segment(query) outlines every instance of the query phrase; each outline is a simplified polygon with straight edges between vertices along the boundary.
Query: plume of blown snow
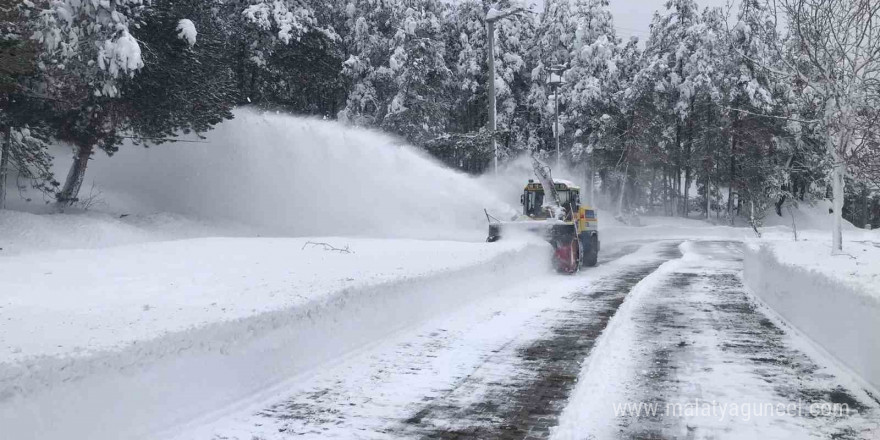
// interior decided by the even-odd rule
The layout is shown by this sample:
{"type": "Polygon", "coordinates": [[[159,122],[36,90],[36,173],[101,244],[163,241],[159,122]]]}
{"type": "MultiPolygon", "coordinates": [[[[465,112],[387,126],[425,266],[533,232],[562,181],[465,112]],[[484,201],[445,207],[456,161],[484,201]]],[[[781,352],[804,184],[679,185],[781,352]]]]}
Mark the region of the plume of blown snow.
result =
{"type": "MultiPolygon", "coordinates": [[[[355,236],[471,240],[485,240],[487,223],[483,209],[508,217],[515,212],[508,202],[498,197],[479,180],[444,167],[421,152],[390,137],[371,131],[347,127],[339,123],[239,108],[235,113],[235,119],[224,122],[208,134],[204,143],[172,143],[146,148],[126,144],[112,157],[97,155],[88,171],[84,192],[93,184],[100,191],[108,209],[121,213],[144,214],[167,212],[244,224],[266,235],[301,236],[355,236]]],[[[59,156],[57,163],[61,169],[69,165],[59,156]]]]}
{"type": "MultiPolygon", "coordinates": [[[[535,175],[531,155],[524,154],[500,166],[497,175],[490,170],[479,178],[481,185],[494,193],[499,195],[503,200],[513,204],[519,204],[520,197],[523,193],[524,188],[529,179],[539,181],[535,175]]],[[[581,198],[585,201],[588,190],[582,170],[578,171],[564,166],[560,169],[555,168],[555,160],[551,158],[542,162],[552,167],[551,173],[554,180],[563,178],[583,188],[581,198]]]]}

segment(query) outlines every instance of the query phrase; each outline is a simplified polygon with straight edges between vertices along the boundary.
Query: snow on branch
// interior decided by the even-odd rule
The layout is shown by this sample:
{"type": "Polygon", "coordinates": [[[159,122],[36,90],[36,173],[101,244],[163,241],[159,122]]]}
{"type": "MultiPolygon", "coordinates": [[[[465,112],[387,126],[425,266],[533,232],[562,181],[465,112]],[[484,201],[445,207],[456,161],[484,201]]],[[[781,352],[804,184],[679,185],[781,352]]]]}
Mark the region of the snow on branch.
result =
{"type": "Polygon", "coordinates": [[[312,10],[299,3],[285,0],[260,0],[244,9],[243,14],[246,19],[261,29],[267,31],[272,30],[276,32],[277,38],[287,44],[292,40],[299,40],[301,36],[310,30],[317,27],[317,21],[312,10]]]}
{"type": "Polygon", "coordinates": [[[196,42],[197,36],[197,31],[195,25],[191,20],[187,19],[180,19],[176,28],[178,32],[177,37],[187,42],[190,47],[194,46],[196,42]]]}

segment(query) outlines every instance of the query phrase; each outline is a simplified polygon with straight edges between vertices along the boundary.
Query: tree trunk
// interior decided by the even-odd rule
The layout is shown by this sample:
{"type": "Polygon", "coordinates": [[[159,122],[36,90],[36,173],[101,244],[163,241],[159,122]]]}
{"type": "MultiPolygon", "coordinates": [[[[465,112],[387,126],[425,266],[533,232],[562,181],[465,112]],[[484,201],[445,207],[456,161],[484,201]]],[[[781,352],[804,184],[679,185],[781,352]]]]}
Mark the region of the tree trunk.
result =
{"type": "Polygon", "coordinates": [[[4,131],[4,136],[2,144],[0,147],[0,209],[4,209],[5,205],[7,186],[6,187],[9,160],[11,153],[11,126],[8,126],[4,131]]]}
{"type": "Polygon", "coordinates": [[[668,215],[668,172],[664,164],[662,172],[663,186],[662,190],[663,194],[663,201],[664,215],[668,215]]]}
{"type": "Polygon", "coordinates": [[[624,197],[627,179],[628,169],[628,163],[625,168],[621,182],[620,189],[617,212],[618,216],[622,216],[623,212],[623,207],[624,197]]]}
{"type": "Polygon", "coordinates": [[[735,158],[736,142],[737,142],[735,134],[733,134],[731,140],[729,180],[728,189],[727,212],[729,219],[730,225],[734,226],[733,203],[733,190],[735,178],[735,165],[736,163],[735,158]]]}
{"type": "Polygon", "coordinates": [[[680,165],[676,172],[676,183],[677,187],[675,192],[676,202],[677,215],[682,216],[684,215],[684,211],[682,201],[683,201],[682,194],[682,170],[680,165]]]}
{"type": "MultiPolygon", "coordinates": [[[[689,215],[689,191],[691,184],[691,156],[693,148],[693,117],[688,117],[687,134],[687,141],[684,160],[685,162],[685,177],[684,200],[683,212],[686,219],[689,215]]],[[[691,104],[691,109],[693,108],[693,104],[691,104]]]]}
{"type": "Polygon", "coordinates": [[[710,219],[711,205],[711,181],[707,171],[706,192],[706,217],[708,221],[710,219]]]}
{"type": "Polygon", "coordinates": [[[681,174],[681,170],[679,165],[677,165],[674,171],[672,178],[673,191],[672,192],[672,205],[671,207],[673,216],[680,216],[680,192],[681,174]]]}
{"type": "Polygon", "coordinates": [[[685,171],[685,179],[683,201],[683,215],[686,219],[689,215],[689,192],[691,177],[691,170],[689,166],[686,166],[685,171]]]}
{"type": "Polygon", "coordinates": [[[592,167],[592,161],[591,166],[589,178],[590,196],[590,206],[596,208],[597,204],[595,200],[595,192],[594,188],[595,184],[594,181],[595,173],[592,167]]]}
{"type": "Polygon", "coordinates": [[[832,254],[837,254],[842,253],[842,215],[844,200],[844,187],[845,183],[844,179],[845,171],[844,163],[835,152],[834,156],[834,164],[832,176],[833,208],[832,245],[832,254]]]}
{"type": "Polygon", "coordinates": [[[94,149],[93,145],[78,146],[76,154],[61,192],[58,196],[58,203],[71,205],[77,201],[78,194],[82,185],[87,166],[94,149]]]}
{"type": "MultiPolygon", "coordinates": [[[[589,160],[584,162],[583,177],[583,186],[585,189],[588,188],[589,182],[588,175],[589,171],[589,160]]],[[[582,202],[587,205],[592,205],[592,197],[588,195],[588,192],[583,195],[588,198],[582,202]]]]}

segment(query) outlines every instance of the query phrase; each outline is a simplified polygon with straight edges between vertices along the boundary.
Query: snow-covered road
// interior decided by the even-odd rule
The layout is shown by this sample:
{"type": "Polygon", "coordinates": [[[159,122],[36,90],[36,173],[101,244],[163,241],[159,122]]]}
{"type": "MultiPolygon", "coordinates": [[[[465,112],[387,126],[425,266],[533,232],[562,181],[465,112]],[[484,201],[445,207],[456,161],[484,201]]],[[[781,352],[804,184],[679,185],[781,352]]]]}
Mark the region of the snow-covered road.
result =
{"type": "Polygon", "coordinates": [[[226,408],[166,435],[178,439],[391,438],[667,438],[878,438],[879,402],[827,362],[823,356],[783,326],[745,291],[740,280],[742,260],[738,243],[659,241],[608,244],[601,265],[573,277],[543,276],[467,306],[455,312],[405,330],[231,408],[226,408]],[[730,407],[767,404],[798,407],[800,414],[790,411],[731,415],[730,407]],[[828,415],[809,413],[812,404],[847,404],[849,413],[828,415]],[[653,413],[631,411],[626,405],[653,406],[653,413]],[[701,407],[716,405],[711,414],[701,407]]]}

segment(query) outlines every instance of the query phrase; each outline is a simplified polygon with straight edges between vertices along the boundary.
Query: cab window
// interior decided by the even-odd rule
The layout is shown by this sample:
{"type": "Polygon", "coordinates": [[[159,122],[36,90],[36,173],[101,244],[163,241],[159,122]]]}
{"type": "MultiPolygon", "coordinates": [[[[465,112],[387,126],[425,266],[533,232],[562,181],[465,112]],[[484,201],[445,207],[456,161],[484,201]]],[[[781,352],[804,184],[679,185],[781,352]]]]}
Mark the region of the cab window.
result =
{"type": "Polygon", "coordinates": [[[571,200],[570,195],[570,191],[566,190],[564,191],[559,191],[557,192],[559,199],[560,204],[563,206],[567,206],[571,200]]]}
{"type": "Polygon", "coordinates": [[[543,201],[543,197],[544,193],[535,191],[526,191],[524,197],[524,214],[530,216],[537,216],[541,214],[542,210],[543,201]]]}

